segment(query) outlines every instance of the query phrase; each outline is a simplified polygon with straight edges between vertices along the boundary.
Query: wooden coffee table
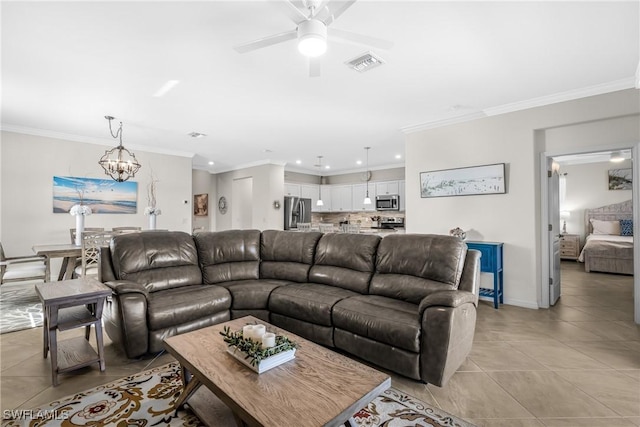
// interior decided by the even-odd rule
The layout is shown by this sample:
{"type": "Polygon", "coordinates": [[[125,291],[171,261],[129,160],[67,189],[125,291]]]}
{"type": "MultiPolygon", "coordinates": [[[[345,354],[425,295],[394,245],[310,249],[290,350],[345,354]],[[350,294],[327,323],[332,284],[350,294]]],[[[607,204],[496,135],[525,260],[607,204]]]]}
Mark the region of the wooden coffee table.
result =
{"type": "Polygon", "coordinates": [[[389,376],[372,368],[253,317],[249,316],[165,339],[165,347],[181,363],[183,379],[186,383],[182,394],[176,404],[176,409],[183,405],[203,384],[233,411],[238,426],[295,426],[299,427],[340,426],[392,384],[389,376]],[[254,372],[227,353],[227,346],[219,332],[227,325],[233,330],[240,330],[248,323],[265,323],[268,330],[288,337],[299,345],[294,359],[260,374],[254,372]]]}

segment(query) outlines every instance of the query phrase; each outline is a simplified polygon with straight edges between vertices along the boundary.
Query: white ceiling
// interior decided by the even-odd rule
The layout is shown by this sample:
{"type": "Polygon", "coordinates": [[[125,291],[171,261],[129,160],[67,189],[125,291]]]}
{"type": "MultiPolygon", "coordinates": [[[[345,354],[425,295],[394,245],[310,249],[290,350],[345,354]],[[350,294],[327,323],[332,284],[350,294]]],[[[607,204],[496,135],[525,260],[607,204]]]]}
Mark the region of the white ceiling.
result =
{"type": "Polygon", "coordinates": [[[314,172],[318,154],[324,156],[323,164],[332,166],[325,174],[364,170],[354,162],[365,159],[365,146],[370,146],[370,168],[404,166],[404,136],[401,129],[429,126],[515,108],[569,98],[633,87],[639,61],[639,2],[613,2],[485,2],[375,1],[359,0],[331,26],[395,42],[391,50],[370,49],[386,61],[385,65],[360,75],[343,64],[369,48],[330,41],[319,78],[309,78],[307,60],[298,53],[295,40],[240,55],[232,46],[296,27],[277,7],[268,1],[132,2],[2,2],[2,129],[113,145],[104,116],[109,114],[124,122],[124,145],[129,148],[194,155],[194,166],[216,172],[269,161],[285,163],[287,169],[314,172]],[[163,97],[152,96],[168,79],[181,81],[163,97]],[[208,135],[197,140],[186,135],[194,130],[208,135]]]}

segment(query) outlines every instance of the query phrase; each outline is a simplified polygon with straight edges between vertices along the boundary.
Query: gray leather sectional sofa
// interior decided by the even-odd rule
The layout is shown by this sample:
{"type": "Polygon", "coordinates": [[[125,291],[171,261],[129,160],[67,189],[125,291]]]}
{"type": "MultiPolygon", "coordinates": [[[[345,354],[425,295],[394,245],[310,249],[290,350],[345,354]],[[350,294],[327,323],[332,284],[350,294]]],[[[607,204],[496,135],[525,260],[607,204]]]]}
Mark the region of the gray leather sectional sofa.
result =
{"type": "Polygon", "coordinates": [[[469,354],[473,340],[478,297],[480,253],[467,248],[461,240],[450,236],[410,234],[379,237],[374,235],[279,231],[232,230],[191,235],[182,232],[156,231],[114,236],[109,248],[102,249],[100,279],[114,291],[105,309],[105,329],[112,340],[123,347],[130,358],[161,351],[164,338],[247,315],[252,315],[320,344],[337,349],[407,377],[440,386],[444,385],[469,354]]]}

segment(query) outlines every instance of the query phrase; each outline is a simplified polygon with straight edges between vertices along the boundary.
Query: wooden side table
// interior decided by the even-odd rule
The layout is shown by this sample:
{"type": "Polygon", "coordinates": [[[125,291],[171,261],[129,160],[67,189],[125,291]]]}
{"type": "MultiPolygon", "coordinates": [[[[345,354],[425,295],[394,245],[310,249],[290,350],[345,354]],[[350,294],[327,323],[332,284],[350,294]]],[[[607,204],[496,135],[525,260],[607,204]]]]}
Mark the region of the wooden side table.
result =
{"type": "Polygon", "coordinates": [[[577,260],[579,256],[580,250],[580,236],[573,234],[563,234],[560,238],[560,259],[566,259],[577,260]]]}
{"type": "Polygon", "coordinates": [[[51,358],[52,384],[58,386],[58,374],[80,368],[98,362],[101,372],[105,370],[104,350],[101,318],[105,299],[112,294],[110,288],[92,278],[82,278],[71,280],[35,284],[36,291],[42,303],[44,316],[43,333],[43,354],[45,359],[50,352],[51,358]],[[85,336],[57,342],[57,331],[69,330],[80,327],[86,327],[85,336]],[[89,338],[91,325],[95,325],[96,340],[98,349],[97,353],[89,343],[89,338]]]}
{"type": "Polygon", "coordinates": [[[499,309],[499,304],[503,303],[503,287],[504,283],[503,274],[503,243],[499,242],[467,241],[465,242],[468,248],[480,251],[482,255],[481,260],[481,272],[493,273],[493,289],[485,288],[480,288],[479,295],[484,297],[488,297],[493,299],[494,308],[499,309]]]}

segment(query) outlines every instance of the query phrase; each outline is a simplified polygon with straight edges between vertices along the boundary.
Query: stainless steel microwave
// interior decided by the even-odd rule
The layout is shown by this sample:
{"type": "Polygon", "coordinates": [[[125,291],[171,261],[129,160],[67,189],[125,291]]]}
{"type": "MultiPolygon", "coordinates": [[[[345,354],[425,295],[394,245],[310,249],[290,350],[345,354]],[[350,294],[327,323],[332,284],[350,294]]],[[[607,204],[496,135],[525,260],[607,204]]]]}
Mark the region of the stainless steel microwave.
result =
{"type": "Polygon", "coordinates": [[[381,211],[393,210],[398,211],[399,209],[399,195],[381,195],[376,197],[376,210],[381,211]]]}

